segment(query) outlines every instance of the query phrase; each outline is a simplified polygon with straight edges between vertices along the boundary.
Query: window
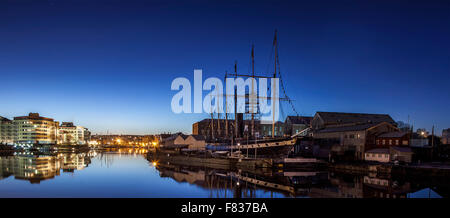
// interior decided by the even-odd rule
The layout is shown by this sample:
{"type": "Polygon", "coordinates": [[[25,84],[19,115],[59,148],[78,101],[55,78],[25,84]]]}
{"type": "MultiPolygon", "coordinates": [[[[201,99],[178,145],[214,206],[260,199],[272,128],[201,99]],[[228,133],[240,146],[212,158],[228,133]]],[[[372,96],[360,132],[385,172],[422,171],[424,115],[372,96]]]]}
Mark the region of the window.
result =
{"type": "Polygon", "coordinates": [[[385,144],[385,140],[383,138],[382,143],[384,146],[385,144]]]}
{"type": "Polygon", "coordinates": [[[399,145],[399,141],[398,138],[395,142],[396,145],[399,145]]]}
{"type": "Polygon", "coordinates": [[[389,145],[392,145],[392,140],[389,140],[389,145]]]}

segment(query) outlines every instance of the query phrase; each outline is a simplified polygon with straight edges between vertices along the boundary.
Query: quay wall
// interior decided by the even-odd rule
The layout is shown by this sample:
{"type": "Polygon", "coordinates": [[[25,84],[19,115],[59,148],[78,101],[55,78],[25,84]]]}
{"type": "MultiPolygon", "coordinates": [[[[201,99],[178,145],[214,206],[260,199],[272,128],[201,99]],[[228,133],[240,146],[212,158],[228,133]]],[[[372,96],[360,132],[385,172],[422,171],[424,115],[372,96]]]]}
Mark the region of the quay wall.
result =
{"type": "Polygon", "coordinates": [[[376,164],[354,163],[328,163],[328,169],[340,172],[351,173],[359,173],[363,174],[370,173],[376,173],[381,175],[385,175],[387,174],[400,176],[417,177],[423,177],[427,178],[434,177],[439,177],[450,178],[450,168],[436,167],[407,166],[386,164],[376,164]]]}
{"type": "Polygon", "coordinates": [[[163,163],[167,162],[172,164],[189,166],[200,167],[206,167],[210,168],[219,169],[230,170],[235,168],[244,169],[270,168],[271,168],[273,164],[272,159],[246,159],[219,157],[204,157],[184,155],[179,154],[159,153],[149,154],[147,155],[152,155],[152,158],[156,159],[163,163]]]}

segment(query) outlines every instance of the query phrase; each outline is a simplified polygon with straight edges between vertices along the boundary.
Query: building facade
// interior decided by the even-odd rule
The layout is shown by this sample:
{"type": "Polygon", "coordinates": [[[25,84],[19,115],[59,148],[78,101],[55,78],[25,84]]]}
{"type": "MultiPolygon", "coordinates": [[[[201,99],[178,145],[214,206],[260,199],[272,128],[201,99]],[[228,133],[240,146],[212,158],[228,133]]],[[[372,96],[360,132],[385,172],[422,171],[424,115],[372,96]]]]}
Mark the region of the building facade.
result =
{"type": "Polygon", "coordinates": [[[275,137],[283,137],[285,134],[285,126],[283,122],[279,121],[277,121],[274,125],[271,123],[266,123],[268,124],[262,123],[258,124],[256,127],[257,130],[258,138],[271,137],[272,137],[272,129],[274,126],[274,132],[273,132],[275,137]]]}
{"type": "Polygon", "coordinates": [[[235,121],[231,119],[225,120],[227,119],[204,119],[198,122],[197,122],[192,125],[192,134],[195,135],[201,135],[205,137],[207,139],[214,138],[212,137],[219,138],[230,137],[235,134],[234,133],[235,129],[234,127],[235,125],[235,121]]]}
{"type": "Polygon", "coordinates": [[[390,152],[388,148],[379,148],[375,149],[372,149],[365,152],[365,160],[368,161],[381,162],[385,163],[390,162],[390,152]]]}
{"type": "Polygon", "coordinates": [[[410,134],[406,132],[388,132],[390,133],[385,133],[378,136],[377,135],[376,146],[378,148],[388,148],[392,146],[410,146],[410,142],[411,134],[410,134]]]}
{"type": "Polygon", "coordinates": [[[413,153],[410,147],[402,146],[391,146],[388,148],[379,148],[371,149],[365,152],[365,158],[363,158],[367,161],[370,161],[386,163],[395,161],[399,161],[409,163],[412,161],[412,157],[413,153]]]}
{"type": "Polygon", "coordinates": [[[13,123],[17,129],[17,135],[15,140],[15,144],[56,144],[57,140],[57,132],[59,123],[51,118],[42,117],[37,113],[29,113],[29,116],[14,117],[13,123]]]}
{"type": "Polygon", "coordinates": [[[314,139],[326,140],[333,144],[331,147],[331,154],[339,156],[351,156],[358,160],[363,160],[366,149],[376,146],[376,137],[384,133],[399,131],[395,122],[389,115],[381,114],[346,113],[334,112],[317,112],[311,121],[312,135],[314,139]]]}
{"type": "Polygon", "coordinates": [[[59,122],[54,120],[55,119],[40,116],[39,113],[29,113],[28,116],[15,117],[11,120],[0,116],[0,144],[11,144],[22,146],[41,144],[68,144],[72,145],[87,144],[91,137],[91,133],[87,128],[80,126],[76,126],[69,122],[63,122],[61,126],[59,126],[59,122]]]}
{"type": "MultiPolygon", "coordinates": [[[[287,116],[285,122],[285,134],[290,135],[290,136],[295,135],[310,127],[311,123],[313,117],[297,116],[287,116]]],[[[301,136],[306,136],[306,132],[303,132],[305,133],[301,136]]]]}
{"type": "Polygon", "coordinates": [[[200,135],[189,135],[184,141],[184,143],[188,145],[188,149],[193,150],[205,150],[206,146],[205,137],[200,135]]]}
{"type": "Polygon", "coordinates": [[[71,122],[64,122],[59,126],[58,131],[57,140],[58,144],[67,145],[80,145],[87,144],[87,143],[90,139],[90,133],[87,128],[85,128],[81,126],[76,126],[71,122]]]}
{"type": "Polygon", "coordinates": [[[13,122],[10,120],[6,118],[0,116],[0,144],[13,144],[15,140],[17,133],[17,129],[13,122]]]}
{"type": "MultiPolygon", "coordinates": [[[[213,141],[210,139],[224,138],[228,138],[235,137],[236,133],[235,124],[236,126],[235,120],[217,119],[204,119],[198,122],[197,122],[192,125],[192,135],[200,135],[205,137],[207,141],[213,141]]],[[[272,123],[263,123],[258,120],[254,120],[254,138],[272,137],[272,123]]],[[[239,125],[240,130],[238,131],[242,138],[251,137],[251,130],[252,124],[251,120],[242,120],[242,125],[239,125]]],[[[285,126],[283,122],[279,121],[275,122],[275,127],[274,131],[275,137],[281,137],[285,135],[285,126]]]]}

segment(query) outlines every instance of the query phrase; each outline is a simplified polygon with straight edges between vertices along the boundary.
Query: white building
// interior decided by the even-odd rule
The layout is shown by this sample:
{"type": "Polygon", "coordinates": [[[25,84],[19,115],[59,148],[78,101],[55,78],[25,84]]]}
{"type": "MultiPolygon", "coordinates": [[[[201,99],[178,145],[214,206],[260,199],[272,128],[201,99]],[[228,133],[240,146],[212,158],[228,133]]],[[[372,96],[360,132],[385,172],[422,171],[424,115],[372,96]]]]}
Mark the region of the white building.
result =
{"type": "Polygon", "coordinates": [[[376,148],[378,149],[373,149],[365,152],[365,158],[363,158],[367,161],[373,161],[386,163],[390,161],[390,152],[388,148],[376,148]]]}
{"type": "Polygon", "coordinates": [[[14,144],[56,144],[56,140],[58,125],[59,123],[51,118],[42,117],[37,113],[29,113],[29,116],[14,117],[13,123],[17,129],[16,138],[15,136],[14,144]]]}
{"type": "Polygon", "coordinates": [[[12,121],[6,118],[0,116],[0,143],[3,144],[13,144],[17,134],[17,130],[16,127],[12,121]]]}
{"type": "Polygon", "coordinates": [[[87,129],[81,126],[76,126],[71,122],[63,122],[60,127],[59,125],[58,132],[58,144],[65,145],[78,145],[87,144],[88,140],[90,139],[86,138],[87,134],[87,129]]]}

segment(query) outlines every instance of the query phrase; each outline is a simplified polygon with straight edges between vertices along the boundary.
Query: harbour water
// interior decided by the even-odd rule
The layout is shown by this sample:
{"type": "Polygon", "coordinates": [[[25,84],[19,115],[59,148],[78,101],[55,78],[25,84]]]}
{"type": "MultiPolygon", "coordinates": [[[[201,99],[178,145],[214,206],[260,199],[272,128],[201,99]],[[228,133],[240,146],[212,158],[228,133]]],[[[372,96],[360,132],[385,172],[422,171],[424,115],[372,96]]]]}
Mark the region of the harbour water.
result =
{"type": "Polygon", "coordinates": [[[431,183],[404,179],[391,176],[345,174],[323,170],[317,171],[313,170],[275,171],[267,169],[253,172],[245,170],[213,169],[209,168],[177,165],[172,163],[148,158],[146,149],[122,149],[110,151],[93,151],[80,153],[66,152],[59,152],[44,154],[37,154],[29,152],[24,152],[0,156],[0,197],[135,197],[139,198],[148,197],[181,198],[189,197],[212,198],[321,198],[370,198],[374,197],[387,198],[439,198],[448,196],[449,188],[447,184],[431,183]]]}

